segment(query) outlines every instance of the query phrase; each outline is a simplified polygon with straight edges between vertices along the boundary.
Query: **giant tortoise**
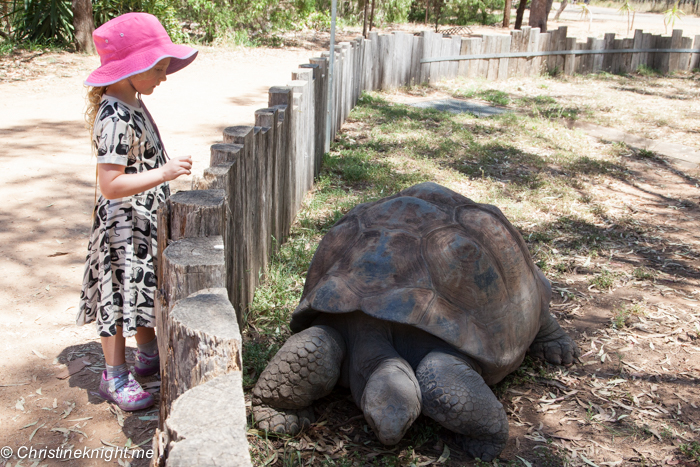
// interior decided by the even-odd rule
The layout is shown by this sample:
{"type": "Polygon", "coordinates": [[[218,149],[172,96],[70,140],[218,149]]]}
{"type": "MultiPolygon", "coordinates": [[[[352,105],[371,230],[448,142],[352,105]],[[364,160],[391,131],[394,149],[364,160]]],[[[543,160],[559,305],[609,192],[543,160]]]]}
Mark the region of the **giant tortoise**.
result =
{"type": "Polygon", "coordinates": [[[321,242],[308,271],[302,298],[291,319],[293,334],[265,368],[253,391],[253,416],[260,429],[296,435],[313,421],[312,402],[330,393],[336,383],[349,387],[353,398],[380,442],[396,445],[421,412],[455,433],[462,449],[472,456],[488,461],[499,455],[508,440],[508,421],[503,407],[489,388],[520,366],[527,352],[554,364],[571,364],[580,352],[549,312],[551,285],[533,262],[523,238],[497,207],[478,203],[435,183],[423,183],[381,200],[356,206],[330,230],[321,242]]]}

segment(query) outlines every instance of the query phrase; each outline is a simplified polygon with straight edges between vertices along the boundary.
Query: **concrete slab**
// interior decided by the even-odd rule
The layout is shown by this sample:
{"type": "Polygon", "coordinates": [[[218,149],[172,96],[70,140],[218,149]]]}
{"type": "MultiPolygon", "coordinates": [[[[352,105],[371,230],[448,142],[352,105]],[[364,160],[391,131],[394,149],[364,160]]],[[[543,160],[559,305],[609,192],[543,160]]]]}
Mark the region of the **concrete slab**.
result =
{"type": "Polygon", "coordinates": [[[448,98],[442,99],[424,101],[408,104],[408,105],[420,108],[432,108],[441,111],[449,112],[454,114],[465,113],[470,113],[478,117],[488,117],[505,113],[510,111],[510,110],[458,99],[448,98]]]}

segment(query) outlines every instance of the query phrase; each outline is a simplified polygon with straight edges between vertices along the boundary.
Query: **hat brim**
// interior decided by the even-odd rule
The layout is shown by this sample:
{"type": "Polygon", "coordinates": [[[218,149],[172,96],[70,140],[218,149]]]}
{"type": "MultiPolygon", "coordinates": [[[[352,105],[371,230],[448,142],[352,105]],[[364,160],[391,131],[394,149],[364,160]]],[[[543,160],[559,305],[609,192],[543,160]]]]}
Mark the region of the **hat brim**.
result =
{"type": "Polygon", "coordinates": [[[184,68],[194,61],[198,53],[196,49],[183,45],[171,43],[147,50],[139,54],[134,54],[122,60],[115,60],[101,66],[90,74],[83,84],[95,87],[106,86],[149,70],[166,57],[172,59],[165,74],[171,74],[184,68]]]}

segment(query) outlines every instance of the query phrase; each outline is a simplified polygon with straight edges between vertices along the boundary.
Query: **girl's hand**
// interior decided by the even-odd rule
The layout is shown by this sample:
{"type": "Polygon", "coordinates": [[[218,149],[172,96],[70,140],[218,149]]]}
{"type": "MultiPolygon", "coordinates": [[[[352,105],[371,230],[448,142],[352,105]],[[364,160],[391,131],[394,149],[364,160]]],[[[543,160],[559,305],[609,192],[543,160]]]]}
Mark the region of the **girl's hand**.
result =
{"type": "Polygon", "coordinates": [[[134,174],[125,174],[125,166],[114,164],[97,164],[100,190],[103,196],[107,199],[115,199],[130,196],[137,194],[166,182],[177,178],[182,175],[187,175],[191,174],[192,160],[191,156],[184,156],[169,160],[165,165],[157,169],[149,170],[134,174]]]}
{"type": "Polygon", "coordinates": [[[191,175],[192,161],[191,156],[180,156],[169,160],[163,167],[163,175],[165,181],[170,181],[175,179],[182,175],[191,175]]]}

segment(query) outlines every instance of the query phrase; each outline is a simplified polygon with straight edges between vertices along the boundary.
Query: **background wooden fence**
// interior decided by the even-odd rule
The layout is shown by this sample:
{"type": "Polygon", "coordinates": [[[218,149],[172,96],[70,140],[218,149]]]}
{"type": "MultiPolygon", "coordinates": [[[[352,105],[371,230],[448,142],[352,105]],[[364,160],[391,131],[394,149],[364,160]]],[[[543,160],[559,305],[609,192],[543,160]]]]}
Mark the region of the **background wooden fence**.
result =
{"type": "MultiPolygon", "coordinates": [[[[615,72],[631,71],[642,64],[665,71],[697,69],[700,54],[657,52],[443,60],[454,56],[546,51],[689,48],[692,41],[677,30],[668,38],[637,32],[634,38],[618,40],[611,34],[582,43],[566,36],[566,27],[546,34],[526,27],[510,34],[463,38],[424,32],[418,36],[399,32],[384,36],[372,31],[368,38],[337,44],[333,55],[335,76],[331,85],[328,78],[329,52],[294,71],[287,85],[269,89],[268,107],[255,112],[255,126],[232,126],[223,131],[223,142],[211,147],[210,167],[193,184],[193,190],[174,194],[159,210],[159,261],[156,312],[161,360],[161,407],[159,428],[154,439],[158,465],[181,466],[250,465],[246,433],[246,418],[241,379],[242,363],[240,325],[271,254],[285,241],[304,198],[320,170],[322,155],[330,149],[325,144],[327,99],[332,85],[333,112],[329,121],[332,139],[364,91],[386,89],[465,76],[491,80],[517,76],[530,76],[557,69],[567,73],[605,70],[615,72]]],[[[698,49],[700,39],[697,35],[692,45],[698,49]]]]}

